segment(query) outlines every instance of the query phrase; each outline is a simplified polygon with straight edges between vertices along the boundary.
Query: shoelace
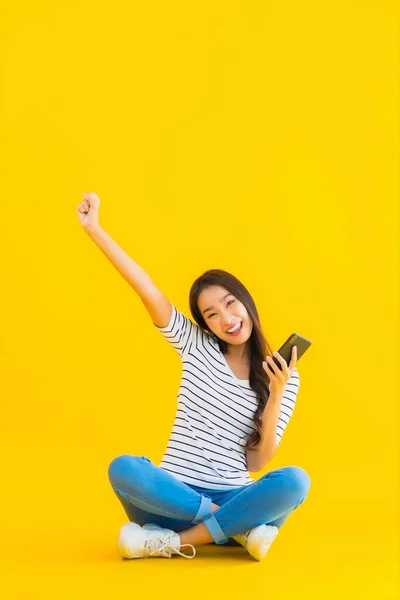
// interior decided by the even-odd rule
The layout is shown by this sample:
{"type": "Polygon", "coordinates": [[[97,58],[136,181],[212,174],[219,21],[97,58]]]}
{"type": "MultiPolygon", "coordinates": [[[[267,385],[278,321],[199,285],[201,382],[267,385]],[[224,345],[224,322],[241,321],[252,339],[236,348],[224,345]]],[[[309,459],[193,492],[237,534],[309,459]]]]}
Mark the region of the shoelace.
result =
{"type": "MultiPolygon", "coordinates": [[[[170,558],[172,554],[171,538],[173,534],[167,536],[165,543],[162,543],[165,538],[159,537],[155,537],[151,539],[146,541],[145,546],[151,550],[150,556],[156,552],[167,550],[167,556],[170,558]],[[162,544],[161,546],[158,544],[162,544]]],[[[184,557],[190,559],[195,557],[196,551],[194,547],[190,544],[184,544],[179,546],[182,548],[186,546],[191,546],[194,555],[190,556],[185,554],[181,552],[174,547],[174,552],[184,557]]]]}

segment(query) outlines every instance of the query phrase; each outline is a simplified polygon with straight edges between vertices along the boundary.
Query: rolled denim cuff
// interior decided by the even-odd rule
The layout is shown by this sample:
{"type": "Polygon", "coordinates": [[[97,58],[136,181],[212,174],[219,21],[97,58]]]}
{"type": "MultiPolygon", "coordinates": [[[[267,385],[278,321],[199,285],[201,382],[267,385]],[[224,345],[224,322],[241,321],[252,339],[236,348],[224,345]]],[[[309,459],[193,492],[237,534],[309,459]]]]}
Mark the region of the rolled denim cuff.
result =
{"type": "Polygon", "coordinates": [[[207,528],[210,534],[213,538],[216,544],[223,544],[227,543],[229,538],[227,538],[217,521],[214,514],[210,514],[203,522],[207,528]]]}
{"type": "Polygon", "coordinates": [[[195,517],[192,521],[194,524],[199,523],[203,521],[205,517],[206,517],[212,512],[211,509],[212,502],[211,498],[205,495],[201,495],[201,500],[200,505],[195,517]]]}

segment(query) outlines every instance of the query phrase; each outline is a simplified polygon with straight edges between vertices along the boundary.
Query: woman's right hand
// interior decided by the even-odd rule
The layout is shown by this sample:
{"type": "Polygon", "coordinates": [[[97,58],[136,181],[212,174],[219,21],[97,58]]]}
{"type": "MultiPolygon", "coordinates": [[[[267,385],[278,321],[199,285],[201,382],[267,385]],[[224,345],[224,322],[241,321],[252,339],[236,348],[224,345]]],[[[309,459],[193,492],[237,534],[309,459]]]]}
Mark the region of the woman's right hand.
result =
{"type": "Polygon", "coordinates": [[[95,227],[99,225],[99,212],[100,200],[96,193],[91,192],[89,193],[83,193],[84,200],[77,207],[77,211],[82,227],[87,228],[91,228],[95,227]]]}

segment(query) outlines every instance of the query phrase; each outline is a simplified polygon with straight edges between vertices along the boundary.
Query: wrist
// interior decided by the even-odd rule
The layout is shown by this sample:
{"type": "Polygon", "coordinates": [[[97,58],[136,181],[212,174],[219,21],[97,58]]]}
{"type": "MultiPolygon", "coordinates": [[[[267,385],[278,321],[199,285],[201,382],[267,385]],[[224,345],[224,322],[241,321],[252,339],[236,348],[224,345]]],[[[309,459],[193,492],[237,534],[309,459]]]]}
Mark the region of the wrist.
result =
{"type": "Polygon", "coordinates": [[[88,235],[100,233],[102,231],[102,227],[98,224],[89,224],[85,226],[83,226],[83,227],[86,233],[90,234],[88,235]]]}
{"type": "Polygon", "coordinates": [[[283,392],[280,392],[274,391],[270,393],[268,400],[268,402],[276,403],[280,403],[283,397],[283,392]]]}

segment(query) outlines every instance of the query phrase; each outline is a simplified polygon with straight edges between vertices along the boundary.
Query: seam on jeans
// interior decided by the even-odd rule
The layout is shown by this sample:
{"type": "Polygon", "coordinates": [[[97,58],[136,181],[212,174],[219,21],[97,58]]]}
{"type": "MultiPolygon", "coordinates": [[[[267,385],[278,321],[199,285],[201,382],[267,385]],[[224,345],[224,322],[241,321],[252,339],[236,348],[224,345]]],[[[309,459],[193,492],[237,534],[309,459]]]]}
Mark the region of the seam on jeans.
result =
{"type": "MultiPolygon", "coordinates": [[[[136,507],[147,512],[151,512],[147,509],[149,508],[159,511],[160,509],[136,498],[127,492],[123,491],[118,488],[113,487],[114,491],[132,504],[136,507]],[[136,502],[148,508],[146,508],[141,508],[143,507],[138,505],[134,503],[136,502]],[[132,501],[132,498],[135,502],[132,501]]],[[[154,515],[162,517],[165,516],[174,518],[180,520],[191,522],[191,520],[173,513],[171,513],[162,509],[164,511],[161,513],[153,513],[154,515]]]]}

